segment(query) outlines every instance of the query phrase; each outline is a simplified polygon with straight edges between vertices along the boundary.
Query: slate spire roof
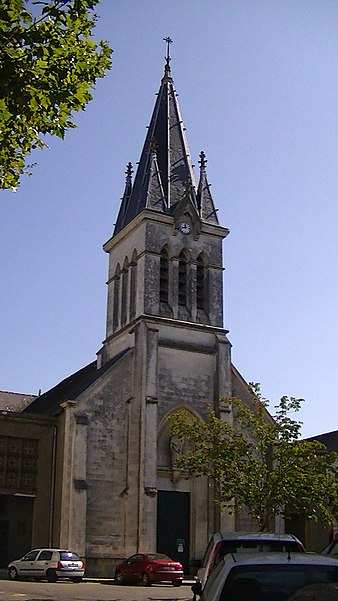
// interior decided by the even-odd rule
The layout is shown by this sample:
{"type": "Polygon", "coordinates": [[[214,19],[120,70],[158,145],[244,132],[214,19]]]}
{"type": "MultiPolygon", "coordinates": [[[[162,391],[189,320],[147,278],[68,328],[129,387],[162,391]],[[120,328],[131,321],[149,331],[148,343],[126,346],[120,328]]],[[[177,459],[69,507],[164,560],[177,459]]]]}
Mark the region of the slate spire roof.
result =
{"type": "Polygon", "coordinates": [[[170,38],[164,38],[168,45],[168,50],[162,79],[139,162],[134,182],[132,185],[132,164],[128,164],[126,174],[126,185],[114,231],[114,236],[129,223],[144,209],[171,214],[175,212],[180,201],[187,193],[187,187],[190,191],[190,200],[201,220],[213,224],[218,224],[216,212],[207,180],[205,165],[205,153],[200,171],[200,180],[197,188],[193,171],[193,167],[177,97],[171,72],[169,50],[170,38]]]}

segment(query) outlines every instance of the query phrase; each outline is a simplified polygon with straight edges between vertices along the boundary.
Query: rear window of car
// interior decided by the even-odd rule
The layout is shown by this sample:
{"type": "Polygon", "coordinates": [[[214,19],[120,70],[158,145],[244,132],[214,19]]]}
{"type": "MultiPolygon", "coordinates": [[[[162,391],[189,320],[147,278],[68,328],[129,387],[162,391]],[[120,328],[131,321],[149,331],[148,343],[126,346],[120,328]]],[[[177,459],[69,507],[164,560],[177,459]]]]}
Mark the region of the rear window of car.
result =
{"type": "Polygon", "coordinates": [[[296,541],[281,541],[274,540],[270,541],[237,541],[233,542],[223,541],[218,544],[217,553],[218,551],[218,562],[226,553],[235,553],[268,552],[290,552],[288,551],[299,552],[304,551],[303,547],[296,541]]]}
{"type": "Polygon", "coordinates": [[[157,560],[174,561],[166,555],[161,553],[154,553],[152,554],[148,554],[148,559],[153,560],[157,560]]]}
{"type": "Polygon", "coordinates": [[[232,568],[223,588],[219,601],[258,601],[265,601],[268,599],[274,599],[274,601],[285,601],[297,590],[303,587],[316,583],[327,583],[338,582],[338,566],[299,565],[269,565],[263,564],[258,566],[240,566],[232,568]]]}
{"type": "Polygon", "coordinates": [[[80,559],[79,557],[76,553],[72,552],[64,551],[60,551],[60,560],[67,561],[79,561],[80,559]]]}

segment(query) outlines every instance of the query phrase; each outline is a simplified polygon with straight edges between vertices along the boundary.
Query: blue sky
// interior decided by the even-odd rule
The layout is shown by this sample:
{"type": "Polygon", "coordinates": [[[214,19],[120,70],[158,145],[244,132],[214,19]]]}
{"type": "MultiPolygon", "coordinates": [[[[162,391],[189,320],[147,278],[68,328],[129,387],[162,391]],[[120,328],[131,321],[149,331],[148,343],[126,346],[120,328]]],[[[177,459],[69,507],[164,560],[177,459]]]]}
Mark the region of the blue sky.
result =
{"type": "Polygon", "coordinates": [[[97,85],[87,110],[75,117],[78,128],[68,133],[64,141],[50,139],[50,148],[31,156],[38,163],[31,178],[24,178],[17,193],[1,192],[0,203],[1,237],[0,242],[1,314],[0,389],[28,393],[43,391],[94,359],[105,335],[107,258],[101,246],[110,237],[123,191],[125,164],[138,161],[163,71],[165,48],[163,37],[170,35],[174,42],[171,48],[172,70],[192,157],[196,166],[201,149],[207,154],[207,172],[220,222],[232,231],[224,243],[224,283],[225,327],[229,330],[234,364],[247,381],[261,382],[263,395],[271,400],[271,411],[283,394],[306,399],[298,418],[302,420],[304,437],[337,429],[338,339],[337,305],[338,206],[338,2],[330,0],[101,0],[96,12],[100,15],[95,35],[107,39],[114,50],[112,70],[97,85]]]}

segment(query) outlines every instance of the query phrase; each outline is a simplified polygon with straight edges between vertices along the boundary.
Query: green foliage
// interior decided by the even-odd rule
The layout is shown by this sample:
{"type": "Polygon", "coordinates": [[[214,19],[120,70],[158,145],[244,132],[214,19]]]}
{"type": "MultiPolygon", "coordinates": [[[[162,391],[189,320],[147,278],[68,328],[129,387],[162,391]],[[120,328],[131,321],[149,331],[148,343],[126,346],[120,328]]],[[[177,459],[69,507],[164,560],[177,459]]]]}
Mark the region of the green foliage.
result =
{"type": "Polygon", "coordinates": [[[30,166],[25,162],[32,149],[47,146],[42,135],[49,134],[63,138],[67,129],[75,127],[71,119],[73,112],[83,110],[92,97],[90,90],[98,78],[104,77],[105,71],[111,67],[111,50],[105,40],[96,44],[91,37],[97,18],[91,11],[99,0],[50,0],[43,2],[33,2],[40,12],[35,18],[27,8],[26,0],[1,0],[0,13],[0,189],[17,188],[23,173],[29,173],[30,166]]]}
{"type": "Polygon", "coordinates": [[[213,411],[209,414],[207,422],[203,422],[184,412],[177,412],[172,419],[172,434],[187,443],[189,448],[177,461],[177,467],[185,471],[188,478],[205,475],[213,479],[217,492],[217,503],[230,513],[239,512],[242,506],[246,506],[251,517],[257,521],[262,531],[268,529],[272,518],[280,514],[286,518],[296,515],[324,524],[333,523],[338,511],[338,455],[327,451],[326,446],[316,441],[300,441],[301,422],[292,419],[289,414],[299,411],[302,400],[283,396],[276,408],[276,414],[272,419],[267,410],[268,402],[261,397],[259,385],[251,383],[249,404],[237,398],[221,399],[227,401],[233,410],[234,424],[220,420],[213,411]]]}

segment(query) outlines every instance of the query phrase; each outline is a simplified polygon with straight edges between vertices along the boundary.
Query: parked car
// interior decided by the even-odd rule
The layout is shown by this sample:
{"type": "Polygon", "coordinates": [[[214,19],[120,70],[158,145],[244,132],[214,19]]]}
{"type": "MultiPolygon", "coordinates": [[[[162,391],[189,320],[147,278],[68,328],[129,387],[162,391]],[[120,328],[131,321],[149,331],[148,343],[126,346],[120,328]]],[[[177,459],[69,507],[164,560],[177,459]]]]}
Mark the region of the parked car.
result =
{"type": "Polygon", "coordinates": [[[321,552],[321,554],[326,555],[334,556],[338,557],[338,539],[335,539],[325,547],[321,552]]]}
{"type": "Polygon", "coordinates": [[[321,584],[311,585],[301,589],[294,594],[288,601],[338,601],[338,583],[333,583],[329,584],[321,584]]]}
{"type": "Polygon", "coordinates": [[[234,554],[226,555],[210,575],[201,596],[201,601],[287,601],[298,590],[308,585],[318,583],[329,583],[338,582],[338,560],[317,554],[297,553],[287,552],[289,553],[266,553],[234,554]]]}
{"type": "Polygon", "coordinates": [[[20,559],[10,562],[8,566],[8,576],[10,580],[15,580],[19,578],[32,578],[36,580],[46,579],[50,582],[55,582],[59,579],[69,578],[76,583],[81,582],[84,575],[84,563],[75,552],[63,549],[36,549],[31,551],[20,559]]]}
{"type": "Polygon", "coordinates": [[[133,555],[120,564],[116,566],[115,573],[115,580],[121,584],[129,582],[135,582],[140,583],[146,587],[156,582],[169,582],[174,586],[181,586],[183,579],[183,569],[182,564],[161,553],[142,553],[133,555]]]}
{"type": "Polygon", "coordinates": [[[297,552],[304,552],[304,547],[300,540],[291,534],[281,534],[262,532],[237,532],[233,533],[215,533],[211,538],[208,544],[203,558],[201,562],[195,561],[190,564],[198,568],[197,581],[191,588],[195,595],[200,593],[204,586],[210,573],[224,556],[228,553],[274,552],[286,552],[290,551],[297,552]]]}

